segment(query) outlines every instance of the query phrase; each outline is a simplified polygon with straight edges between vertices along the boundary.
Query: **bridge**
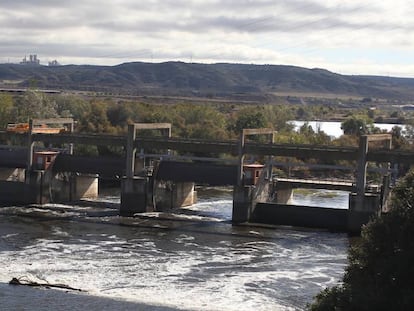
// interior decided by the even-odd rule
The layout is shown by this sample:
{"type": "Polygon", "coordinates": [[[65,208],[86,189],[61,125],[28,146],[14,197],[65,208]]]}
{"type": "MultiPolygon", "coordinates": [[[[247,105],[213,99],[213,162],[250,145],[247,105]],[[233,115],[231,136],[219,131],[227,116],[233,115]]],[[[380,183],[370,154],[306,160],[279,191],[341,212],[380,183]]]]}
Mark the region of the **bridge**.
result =
{"type": "MultiPolygon", "coordinates": [[[[127,136],[80,133],[73,133],[73,120],[69,119],[31,120],[31,128],[36,124],[69,124],[70,131],[65,133],[51,134],[29,132],[24,134],[0,132],[0,141],[9,143],[0,147],[0,169],[21,170],[14,174],[0,173],[0,201],[14,192],[17,198],[24,197],[30,201],[25,203],[44,203],[49,199],[45,193],[50,193],[50,181],[60,174],[60,187],[82,188],[82,183],[95,182],[96,176],[122,179],[121,204],[120,214],[131,215],[157,208],[155,192],[165,192],[160,201],[169,201],[164,197],[173,195],[182,203],[187,200],[188,192],[194,182],[215,185],[234,185],[233,223],[249,221],[277,223],[276,219],[282,219],[277,211],[282,210],[283,200],[276,203],[267,203],[262,200],[270,190],[280,192],[297,187],[309,187],[350,191],[350,207],[345,226],[357,228],[382,206],[388,193],[388,182],[384,182],[383,192],[376,194],[374,199],[366,190],[367,186],[366,178],[368,162],[382,163],[386,167],[396,164],[410,164],[414,162],[414,152],[391,150],[391,136],[387,134],[361,136],[359,147],[340,147],[273,143],[274,132],[270,129],[244,129],[238,140],[216,141],[187,139],[171,137],[171,124],[130,124],[127,136]],[[271,186],[272,157],[276,156],[305,159],[354,161],[357,175],[355,180],[347,183],[285,179],[275,180],[276,187],[271,186]],[[268,164],[263,171],[258,184],[246,184],[244,168],[245,156],[249,154],[268,158],[268,164]],[[100,156],[96,157],[79,156],[73,153],[74,144],[98,146],[118,146],[124,151],[117,157],[100,156]],[[66,151],[56,154],[50,169],[37,169],[35,156],[52,156],[46,153],[39,155],[35,145],[39,143],[56,146],[67,146],[66,151]],[[142,159],[148,158],[148,154],[137,152],[140,150],[158,150],[152,158],[158,158],[152,172],[149,171],[142,159]],[[226,158],[204,158],[192,156],[179,157],[172,153],[199,154],[227,154],[226,158]],[[142,129],[159,130],[163,136],[153,137],[145,137],[136,135],[142,129]],[[266,135],[270,137],[269,143],[260,143],[246,140],[250,135],[266,135]],[[380,149],[368,148],[371,142],[385,142],[384,147],[380,149]],[[64,183],[73,176],[82,181],[75,186],[64,183]],[[163,182],[171,182],[175,188],[175,194],[169,193],[163,182]],[[46,189],[43,184],[49,179],[46,189]],[[349,217],[350,213],[359,217],[349,217]]],[[[314,215],[325,213],[337,213],[326,209],[319,209],[314,215]]],[[[288,223],[295,225],[291,217],[288,223]]],[[[304,212],[298,212],[299,219],[304,212]]],[[[297,210],[293,208],[288,213],[297,210]]]]}

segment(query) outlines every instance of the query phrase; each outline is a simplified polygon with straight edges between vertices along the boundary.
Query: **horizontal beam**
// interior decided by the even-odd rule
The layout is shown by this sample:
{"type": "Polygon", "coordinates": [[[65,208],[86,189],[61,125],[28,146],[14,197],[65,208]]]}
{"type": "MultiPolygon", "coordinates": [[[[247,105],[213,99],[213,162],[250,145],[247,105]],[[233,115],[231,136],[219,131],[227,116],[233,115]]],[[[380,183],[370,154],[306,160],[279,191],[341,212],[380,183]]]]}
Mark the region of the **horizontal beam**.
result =
{"type": "Polygon", "coordinates": [[[313,180],[295,179],[277,178],[275,185],[276,189],[285,189],[287,188],[292,189],[296,188],[317,189],[338,190],[343,191],[347,191],[351,192],[356,190],[355,185],[351,182],[330,181],[326,180],[313,180]]]}
{"type": "Polygon", "coordinates": [[[172,138],[168,139],[160,137],[138,137],[135,143],[134,147],[138,149],[140,148],[149,149],[156,149],[165,150],[169,149],[177,151],[188,152],[218,153],[237,154],[237,143],[234,141],[216,141],[200,140],[182,139],[172,138]]]}
{"type": "Polygon", "coordinates": [[[368,142],[379,141],[384,141],[393,139],[391,134],[371,134],[369,135],[362,135],[367,137],[368,142]]]}
{"type": "Polygon", "coordinates": [[[414,152],[410,151],[394,150],[386,150],[382,149],[384,150],[373,150],[368,151],[367,157],[367,161],[370,162],[387,163],[385,162],[395,163],[399,163],[414,164],[414,152]]]}
{"type": "Polygon", "coordinates": [[[171,123],[134,123],[134,127],[136,130],[141,129],[171,129],[171,123]]]}
{"type": "Polygon", "coordinates": [[[261,128],[259,129],[243,129],[242,132],[243,136],[255,135],[266,134],[272,134],[276,132],[272,129],[268,128],[261,128]]]}
{"type": "Polygon", "coordinates": [[[74,122],[73,118],[49,118],[47,119],[33,119],[33,125],[54,124],[70,124],[74,123],[74,122]]]}
{"type": "Polygon", "coordinates": [[[287,157],[308,158],[331,160],[333,159],[338,160],[356,160],[358,157],[358,147],[331,147],[327,146],[305,145],[270,144],[250,143],[246,143],[244,150],[245,154],[264,155],[283,156],[287,157]]]}
{"type": "MultiPolygon", "coordinates": [[[[348,160],[352,161],[358,159],[358,147],[339,147],[308,145],[276,144],[269,143],[265,144],[260,143],[246,142],[243,151],[244,154],[263,155],[268,155],[303,158],[310,158],[326,160],[348,160]]],[[[154,137],[137,137],[135,144],[135,148],[166,150],[168,149],[185,152],[222,153],[238,155],[238,142],[230,140],[228,141],[213,141],[178,138],[154,137]]],[[[75,144],[115,146],[126,146],[126,137],[122,136],[95,134],[71,134],[67,133],[53,134],[37,133],[33,135],[33,141],[39,141],[48,142],[54,144],[64,144],[73,143],[75,144]]],[[[414,163],[414,152],[397,150],[369,150],[367,156],[367,161],[382,163],[388,162],[399,163],[414,163]]],[[[0,131],[0,139],[7,140],[14,138],[21,139],[27,137],[27,134],[19,134],[0,131]]]]}
{"type": "Polygon", "coordinates": [[[33,141],[38,141],[51,143],[56,144],[62,144],[69,143],[89,145],[93,145],[100,146],[104,145],[109,146],[122,146],[126,145],[126,137],[122,136],[109,135],[77,134],[71,134],[67,133],[59,134],[52,134],[37,133],[33,134],[33,141]]]}

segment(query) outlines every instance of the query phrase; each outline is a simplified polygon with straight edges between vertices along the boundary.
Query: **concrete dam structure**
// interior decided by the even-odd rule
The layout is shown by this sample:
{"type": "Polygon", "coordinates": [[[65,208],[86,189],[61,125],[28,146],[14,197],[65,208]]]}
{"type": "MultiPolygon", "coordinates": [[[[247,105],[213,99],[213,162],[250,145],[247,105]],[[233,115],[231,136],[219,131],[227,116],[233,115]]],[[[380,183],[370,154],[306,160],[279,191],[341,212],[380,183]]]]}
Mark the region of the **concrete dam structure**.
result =
{"type": "Polygon", "coordinates": [[[165,123],[129,125],[127,137],[73,133],[73,119],[52,119],[47,120],[31,120],[29,131],[25,133],[14,133],[0,132],[0,140],[7,143],[0,147],[0,203],[5,204],[43,204],[51,202],[70,202],[98,195],[98,178],[121,178],[121,194],[120,215],[130,217],[137,213],[169,209],[192,204],[196,201],[195,184],[224,185],[233,186],[233,223],[261,223],[321,228],[343,231],[358,232],[363,224],[367,222],[372,215],[381,213],[385,209],[390,188],[390,166],[400,163],[411,164],[414,160],[414,153],[391,150],[391,136],[387,134],[361,136],[359,147],[336,147],[305,145],[278,145],[273,143],[275,132],[270,129],[243,129],[238,141],[209,141],[171,138],[171,125],[165,123]],[[346,183],[325,182],[320,180],[302,180],[274,178],[273,173],[274,156],[321,160],[330,159],[353,161],[356,165],[356,179],[346,183]],[[287,204],[293,188],[307,188],[337,189],[349,191],[349,208],[345,210],[291,205],[287,204]],[[95,157],[78,156],[73,153],[73,144],[122,147],[123,154],[116,157],[99,156],[95,157]],[[380,163],[385,168],[381,186],[374,189],[366,181],[368,162],[380,163]],[[57,124],[65,126],[70,130],[58,134],[38,133],[31,131],[36,124],[57,124]],[[225,158],[206,158],[190,156],[177,156],[172,153],[196,153],[227,154],[225,158]],[[247,136],[262,135],[270,138],[268,143],[247,142],[247,136]],[[263,164],[245,163],[246,154],[263,157],[263,164]],[[142,137],[137,134],[142,130],[159,131],[160,137],[142,137]],[[370,143],[382,144],[382,148],[370,149],[370,143]],[[46,145],[60,146],[60,148],[45,148],[46,145]],[[149,155],[146,150],[158,152],[149,155]],[[44,145],[40,149],[37,144],[44,145]]]}

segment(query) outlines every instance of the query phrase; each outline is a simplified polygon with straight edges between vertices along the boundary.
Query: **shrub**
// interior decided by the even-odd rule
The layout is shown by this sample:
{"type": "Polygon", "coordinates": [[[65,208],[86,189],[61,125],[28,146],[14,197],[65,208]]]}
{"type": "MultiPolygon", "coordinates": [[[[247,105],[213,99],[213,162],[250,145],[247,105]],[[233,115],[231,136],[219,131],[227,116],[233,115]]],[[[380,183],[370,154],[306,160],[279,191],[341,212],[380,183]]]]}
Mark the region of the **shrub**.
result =
{"type": "Polygon", "coordinates": [[[414,190],[414,170],[411,170],[397,185],[393,191],[390,212],[374,219],[363,228],[359,241],[349,249],[349,263],[344,276],[342,284],[332,288],[326,289],[316,296],[315,302],[309,306],[310,310],[414,310],[414,190]]]}

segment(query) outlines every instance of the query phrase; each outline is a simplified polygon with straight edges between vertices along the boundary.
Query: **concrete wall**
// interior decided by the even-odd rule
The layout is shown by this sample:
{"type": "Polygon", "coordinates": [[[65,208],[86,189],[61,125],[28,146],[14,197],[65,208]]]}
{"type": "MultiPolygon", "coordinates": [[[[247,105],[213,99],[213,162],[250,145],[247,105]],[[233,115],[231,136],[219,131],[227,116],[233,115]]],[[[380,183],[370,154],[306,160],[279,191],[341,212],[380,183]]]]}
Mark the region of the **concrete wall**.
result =
{"type": "Polygon", "coordinates": [[[0,168],[0,180],[7,181],[13,181],[24,182],[25,176],[25,171],[24,169],[14,168],[0,168]]]}
{"type": "Polygon", "coordinates": [[[276,191],[276,202],[280,204],[286,204],[290,202],[292,200],[293,190],[292,188],[289,188],[285,189],[280,189],[276,191]]]}
{"type": "Polygon", "coordinates": [[[190,182],[180,182],[176,183],[168,182],[157,182],[155,189],[155,203],[157,211],[165,211],[173,208],[177,208],[186,206],[190,206],[196,203],[197,199],[197,194],[194,188],[194,183],[190,182]]]}
{"type": "Polygon", "coordinates": [[[32,185],[29,185],[23,182],[4,181],[0,181],[0,205],[4,206],[11,205],[25,205],[35,203],[36,198],[35,191],[32,185]]]}
{"type": "Polygon", "coordinates": [[[50,183],[50,192],[51,200],[56,203],[57,202],[61,203],[66,202],[75,201],[88,198],[97,198],[99,194],[99,181],[98,176],[93,174],[83,175],[75,175],[71,173],[60,173],[52,176],[50,183]]]}
{"type": "Polygon", "coordinates": [[[182,182],[180,183],[176,183],[173,188],[173,208],[188,206],[190,206],[194,204],[196,200],[195,201],[196,198],[194,188],[194,183],[190,182],[182,182]]]}
{"type": "Polygon", "coordinates": [[[322,208],[317,207],[299,206],[271,203],[258,203],[251,218],[251,222],[255,222],[268,224],[281,225],[316,228],[323,228],[335,231],[348,231],[348,210],[344,209],[322,208]]]}
{"type": "Polygon", "coordinates": [[[252,200],[253,192],[253,186],[234,186],[233,191],[233,199],[232,222],[235,223],[240,223],[247,222],[251,220],[251,215],[253,207],[253,198],[252,200]]]}
{"type": "Polygon", "coordinates": [[[135,213],[146,212],[148,211],[148,188],[149,184],[148,182],[148,178],[135,177],[133,178],[126,178],[122,179],[121,188],[121,195],[120,216],[133,216],[135,213]]]}
{"type": "Polygon", "coordinates": [[[73,200],[77,200],[87,198],[97,198],[99,189],[98,182],[98,176],[96,175],[78,175],[74,177],[75,186],[74,187],[73,200]]]}
{"type": "Polygon", "coordinates": [[[380,193],[365,193],[362,209],[360,211],[358,208],[357,203],[356,205],[357,199],[357,195],[354,193],[350,193],[349,198],[349,209],[355,211],[366,212],[375,213],[379,211],[381,206],[381,197],[380,193]]]}

